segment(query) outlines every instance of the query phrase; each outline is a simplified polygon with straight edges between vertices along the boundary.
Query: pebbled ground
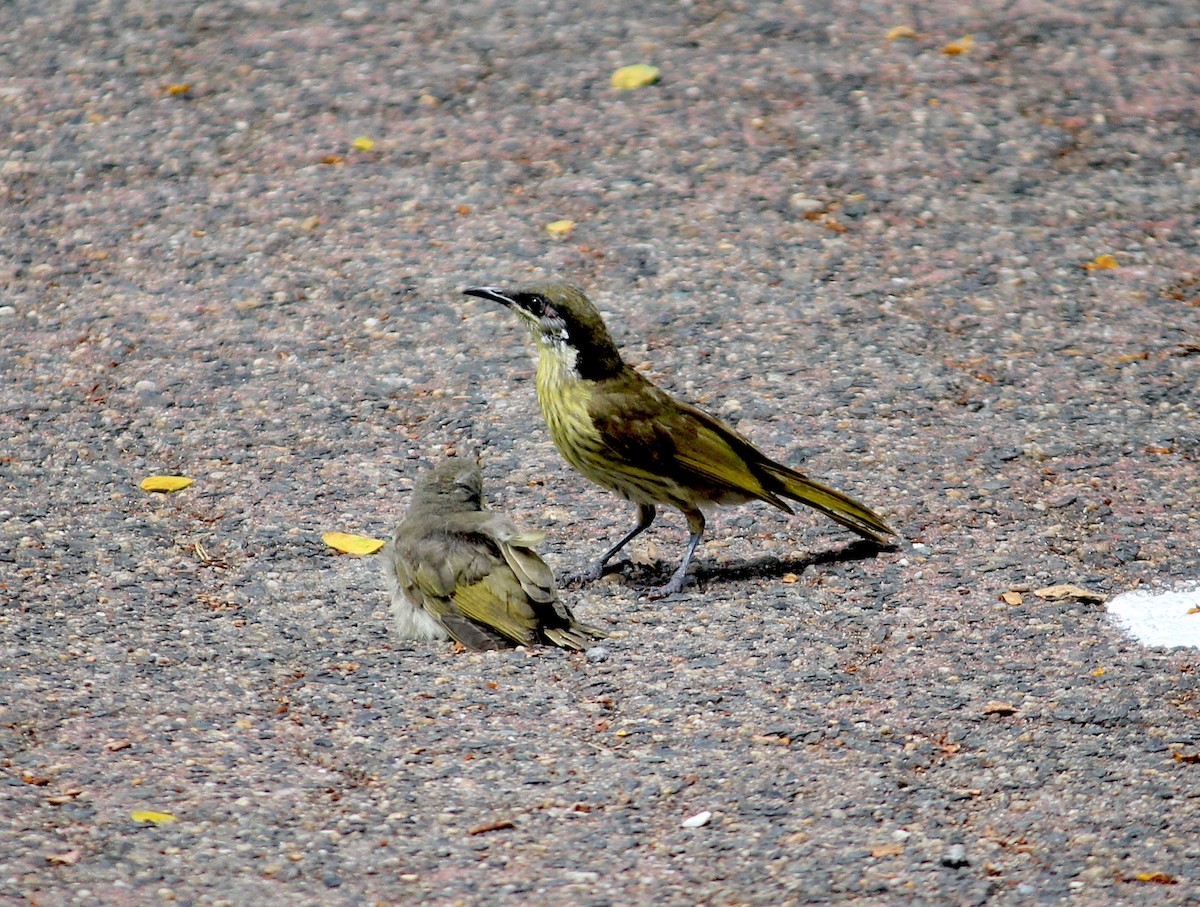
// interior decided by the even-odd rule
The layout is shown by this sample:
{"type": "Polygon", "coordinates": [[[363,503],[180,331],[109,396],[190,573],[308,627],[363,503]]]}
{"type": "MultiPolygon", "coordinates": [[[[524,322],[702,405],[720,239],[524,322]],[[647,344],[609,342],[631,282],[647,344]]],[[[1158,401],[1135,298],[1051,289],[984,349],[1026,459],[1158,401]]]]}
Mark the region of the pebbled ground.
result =
{"type": "Polygon", "coordinates": [[[1035,590],[1067,582],[1103,595],[1200,576],[1200,117],[1200,18],[1190,4],[1014,1],[1002,5],[694,2],[621,8],[590,2],[252,2],[0,4],[0,594],[0,904],[1025,904],[1200,904],[1200,658],[1195,649],[1146,649],[1112,628],[1096,600],[1043,600],[1035,590]],[[376,561],[339,556],[320,541],[329,529],[387,536],[421,467],[454,451],[482,450],[491,504],[548,533],[544,554],[564,574],[596,556],[632,519],[621,503],[566,471],[536,413],[528,341],[511,316],[457,290],[554,277],[587,287],[631,362],[678,395],[723,416],[764,448],[883,511],[910,544],[877,554],[820,517],[749,506],[714,517],[686,593],[659,603],[639,598],[637,581],[662,581],[683,551],[682,519],[667,513],[635,551],[634,571],[566,594],[578,614],[614,635],[586,656],[546,650],[471,655],[393,638],[376,561]],[[620,93],[608,85],[613,69],[639,61],[662,68],[658,84],[620,93]],[[169,497],[140,491],[142,477],[181,472],[196,484],[169,497]],[[134,822],[139,809],[173,814],[174,823],[134,822]]]}

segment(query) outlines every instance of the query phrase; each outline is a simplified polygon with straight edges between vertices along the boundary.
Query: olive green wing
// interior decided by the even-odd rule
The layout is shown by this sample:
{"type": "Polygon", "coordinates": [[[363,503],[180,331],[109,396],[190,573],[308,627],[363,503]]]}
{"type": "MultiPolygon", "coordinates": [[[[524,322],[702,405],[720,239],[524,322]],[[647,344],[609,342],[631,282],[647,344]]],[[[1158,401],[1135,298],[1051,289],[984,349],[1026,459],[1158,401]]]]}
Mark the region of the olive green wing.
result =
{"type": "Polygon", "coordinates": [[[722,494],[761,499],[790,512],[790,508],[765,486],[754,467],[763,457],[749,441],[717,419],[698,409],[677,401],[631,369],[628,374],[597,391],[591,400],[589,411],[603,444],[623,469],[649,476],[663,476],[689,488],[704,488],[714,492],[713,499],[720,500],[722,494]]]}

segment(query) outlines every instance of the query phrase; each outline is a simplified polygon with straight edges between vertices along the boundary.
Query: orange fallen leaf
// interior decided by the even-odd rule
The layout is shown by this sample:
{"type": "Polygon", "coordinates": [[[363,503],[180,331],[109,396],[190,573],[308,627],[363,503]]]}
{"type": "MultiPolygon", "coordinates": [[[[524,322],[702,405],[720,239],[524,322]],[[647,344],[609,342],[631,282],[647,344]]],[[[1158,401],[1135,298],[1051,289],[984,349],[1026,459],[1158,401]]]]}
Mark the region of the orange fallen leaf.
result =
{"type": "Polygon", "coordinates": [[[968,53],[973,46],[974,40],[972,35],[966,35],[957,41],[944,45],[941,49],[941,53],[948,55],[960,55],[968,53]]]}
{"type": "Polygon", "coordinates": [[[1108,672],[1103,667],[1099,667],[1091,672],[1091,676],[1098,677],[1103,676],[1108,672]]]}
{"type": "Polygon", "coordinates": [[[1143,882],[1161,884],[1176,884],[1176,879],[1172,876],[1164,872],[1155,871],[1157,872],[1150,872],[1138,873],[1133,879],[1139,882],[1143,882]]]}
{"type": "Polygon", "coordinates": [[[892,41],[900,39],[914,39],[918,37],[917,32],[909,26],[897,26],[892,28],[886,33],[886,41],[892,41]]]}
{"type": "Polygon", "coordinates": [[[1172,756],[1174,760],[1186,764],[1200,764],[1200,752],[1187,754],[1179,752],[1173,752],[1172,756]]]}
{"type": "Polygon", "coordinates": [[[381,540],[354,534],[339,532],[329,532],[322,535],[322,540],[331,547],[340,552],[360,556],[373,554],[378,551],[384,546],[385,542],[381,540]]]}
{"type": "Polygon", "coordinates": [[[1084,268],[1089,271],[1104,270],[1109,270],[1118,268],[1119,264],[1115,257],[1107,252],[1098,256],[1094,259],[1084,264],[1084,268]]]}
{"type": "Polygon", "coordinates": [[[179,83],[177,84],[171,84],[164,87],[165,93],[170,96],[175,96],[188,93],[192,87],[191,83],[179,83]]]}

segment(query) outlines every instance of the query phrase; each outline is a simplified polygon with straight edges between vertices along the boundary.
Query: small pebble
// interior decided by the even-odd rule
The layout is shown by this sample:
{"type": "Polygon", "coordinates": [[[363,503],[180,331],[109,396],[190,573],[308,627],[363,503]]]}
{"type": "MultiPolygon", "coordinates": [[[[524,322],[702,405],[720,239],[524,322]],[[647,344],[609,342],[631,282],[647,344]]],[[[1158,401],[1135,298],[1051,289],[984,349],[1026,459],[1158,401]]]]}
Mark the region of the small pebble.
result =
{"type": "Polygon", "coordinates": [[[587,649],[585,653],[586,660],[590,663],[599,663],[607,661],[610,655],[610,650],[604,646],[594,646],[587,649]]]}
{"type": "Polygon", "coordinates": [[[681,823],[681,827],[688,828],[698,828],[708,824],[712,816],[711,811],[705,810],[686,819],[681,823]]]}
{"type": "Polygon", "coordinates": [[[941,861],[943,865],[952,868],[961,868],[969,865],[964,844],[959,843],[948,846],[942,857],[941,861]]]}
{"type": "Polygon", "coordinates": [[[789,203],[793,210],[801,214],[812,214],[822,211],[826,206],[819,200],[808,197],[799,193],[790,197],[789,203]]]}

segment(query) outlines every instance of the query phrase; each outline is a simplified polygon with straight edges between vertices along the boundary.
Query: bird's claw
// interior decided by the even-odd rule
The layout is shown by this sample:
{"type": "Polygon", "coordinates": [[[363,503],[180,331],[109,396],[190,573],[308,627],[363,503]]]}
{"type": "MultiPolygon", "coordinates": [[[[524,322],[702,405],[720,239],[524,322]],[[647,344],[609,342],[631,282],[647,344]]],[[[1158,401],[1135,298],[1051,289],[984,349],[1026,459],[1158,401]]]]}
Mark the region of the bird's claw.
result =
{"type": "Polygon", "coordinates": [[[658,600],[681,592],[688,585],[692,578],[689,575],[684,577],[673,577],[669,582],[662,586],[657,588],[648,590],[645,594],[648,600],[658,600]]]}
{"type": "Polygon", "coordinates": [[[578,587],[597,580],[608,574],[621,572],[632,565],[630,560],[622,558],[621,560],[602,565],[594,564],[577,573],[569,574],[563,578],[562,585],[570,587],[578,587]]]}

